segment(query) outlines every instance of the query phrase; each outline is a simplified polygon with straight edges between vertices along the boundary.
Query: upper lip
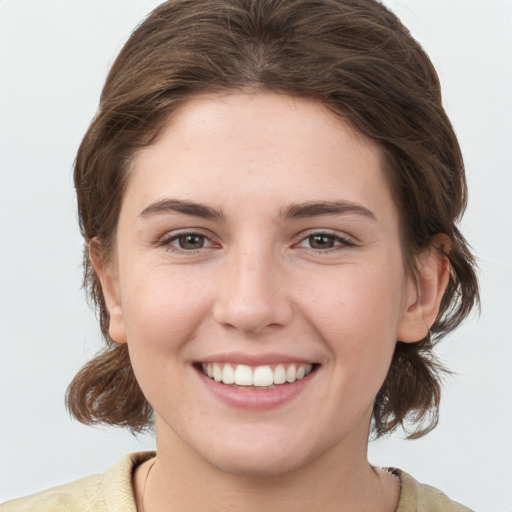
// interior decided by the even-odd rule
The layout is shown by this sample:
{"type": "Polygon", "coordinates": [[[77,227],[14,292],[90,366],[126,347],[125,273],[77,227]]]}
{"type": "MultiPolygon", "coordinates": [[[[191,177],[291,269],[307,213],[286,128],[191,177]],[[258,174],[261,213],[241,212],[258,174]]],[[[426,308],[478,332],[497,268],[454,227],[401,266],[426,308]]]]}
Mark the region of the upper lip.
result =
{"type": "Polygon", "coordinates": [[[251,354],[236,352],[227,352],[223,353],[219,353],[199,359],[197,362],[206,364],[211,363],[222,363],[243,364],[249,366],[258,366],[283,363],[309,364],[313,364],[317,361],[307,358],[299,357],[295,355],[289,355],[277,353],[271,353],[251,354]]]}

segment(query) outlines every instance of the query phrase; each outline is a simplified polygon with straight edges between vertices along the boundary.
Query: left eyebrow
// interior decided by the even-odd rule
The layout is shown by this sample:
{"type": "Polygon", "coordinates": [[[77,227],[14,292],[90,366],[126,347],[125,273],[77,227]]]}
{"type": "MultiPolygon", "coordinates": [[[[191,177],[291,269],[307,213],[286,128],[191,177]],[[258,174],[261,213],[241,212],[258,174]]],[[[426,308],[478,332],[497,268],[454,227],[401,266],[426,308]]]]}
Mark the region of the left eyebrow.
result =
{"type": "Polygon", "coordinates": [[[377,220],[375,214],[367,208],[358,204],[346,201],[321,201],[317,202],[309,202],[297,204],[293,204],[286,208],[281,214],[282,217],[290,219],[294,219],[318,216],[321,215],[332,215],[355,214],[363,216],[373,220],[377,220]]]}

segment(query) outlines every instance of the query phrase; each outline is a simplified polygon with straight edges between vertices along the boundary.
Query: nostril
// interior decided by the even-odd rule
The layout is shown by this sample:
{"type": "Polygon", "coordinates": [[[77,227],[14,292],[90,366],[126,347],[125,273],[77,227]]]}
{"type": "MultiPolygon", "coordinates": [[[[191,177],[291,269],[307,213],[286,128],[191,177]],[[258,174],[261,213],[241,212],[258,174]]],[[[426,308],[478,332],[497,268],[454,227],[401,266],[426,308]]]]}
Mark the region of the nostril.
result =
{"type": "MultiPolygon", "coordinates": [[[[264,270],[255,268],[254,271],[248,271],[235,273],[223,282],[216,302],[213,307],[213,318],[219,324],[228,329],[235,329],[245,333],[259,333],[276,329],[289,324],[293,315],[293,311],[291,303],[285,292],[285,288],[279,286],[278,280],[271,268],[264,270]],[[247,277],[248,272],[251,276],[247,277]]],[[[258,263],[255,267],[262,266],[258,263]]]]}

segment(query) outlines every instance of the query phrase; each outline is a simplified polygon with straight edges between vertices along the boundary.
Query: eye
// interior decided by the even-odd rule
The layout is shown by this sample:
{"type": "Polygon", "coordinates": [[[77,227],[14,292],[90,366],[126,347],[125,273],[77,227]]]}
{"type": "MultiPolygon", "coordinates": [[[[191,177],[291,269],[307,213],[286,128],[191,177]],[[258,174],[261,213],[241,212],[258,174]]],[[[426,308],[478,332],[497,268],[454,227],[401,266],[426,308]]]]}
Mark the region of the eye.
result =
{"type": "Polygon", "coordinates": [[[162,246],[169,250],[176,252],[191,252],[212,247],[214,244],[206,235],[194,232],[183,232],[176,234],[170,234],[162,238],[158,243],[159,246],[162,246]]]}
{"type": "Polygon", "coordinates": [[[316,249],[329,249],[335,246],[336,240],[333,235],[319,234],[317,235],[312,235],[307,238],[310,247],[316,249]]]}
{"type": "Polygon", "coordinates": [[[172,245],[177,245],[180,249],[189,250],[195,250],[200,249],[204,247],[207,240],[205,236],[200,234],[191,233],[189,234],[183,234],[176,237],[171,241],[175,243],[172,245]]]}
{"type": "Polygon", "coordinates": [[[298,247],[302,247],[309,248],[319,251],[327,251],[332,249],[336,249],[337,247],[350,246],[354,245],[352,242],[338,235],[330,233],[313,233],[302,240],[298,245],[298,247]]]}

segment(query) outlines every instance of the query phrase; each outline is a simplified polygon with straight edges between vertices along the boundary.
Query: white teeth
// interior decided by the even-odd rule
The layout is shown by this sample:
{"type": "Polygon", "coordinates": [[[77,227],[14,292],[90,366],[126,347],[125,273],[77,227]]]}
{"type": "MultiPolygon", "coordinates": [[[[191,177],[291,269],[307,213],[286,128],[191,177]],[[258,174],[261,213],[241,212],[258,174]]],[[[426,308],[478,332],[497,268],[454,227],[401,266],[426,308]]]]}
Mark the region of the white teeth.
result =
{"type": "Polygon", "coordinates": [[[262,387],[271,386],[274,382],[274,375],[272,369],[268,366],[259,366],[254,369],[253,376],[253,385],[262,387]]]}
{"type": "Polygon", "coordinates": [[[209,363],[201,365],[203,373],[213,380],[229,385],[235,384],[239,386],[269,387],[273,385],[279,385],[287,383],[292,383],[303,378],[309,374],[313,368],[313,364],[301,364],[303,365],[290,364],[287,368],[285,364],[279,364],[272,370],[271,366],[267,365],[258,366],[253,368],[246,365],[232,365],[228,363],[209,363]]]}
{"type": "Polygon", "coordinates": [[[220,382],[222,379],[222,371],[219,365],[215,363],[214,365],[213,363],[213,379],[218,382],[220,382]]]}
{"type": "Polygon", "coordinates": [[[274,373],[273,383],[276,385],[283,384],[286,382],[286,371],[283,365],[279,365],[275,368],[274,373]]]}
{"type": "Polygon", "coordinates": [[[249,386],[253,385],[253,373],[250,367],[245,365],[237,365],[234,376],[235,384],[245,386],[249,386]]]}
{"type": "Polygon", "coordinates": [[[235,372],[230,364],[225,364],[223,368],[222,378],[222,382],[225,384],[234,384],[235,382],[235,372]]]}
{"type": "Polygon", "coordinates": [[[295,381],[296,379],[296,369],[295,365],[290,365],[287,370],[286,373],[286,378],[287,382],[291,383],[295,381]]]}

